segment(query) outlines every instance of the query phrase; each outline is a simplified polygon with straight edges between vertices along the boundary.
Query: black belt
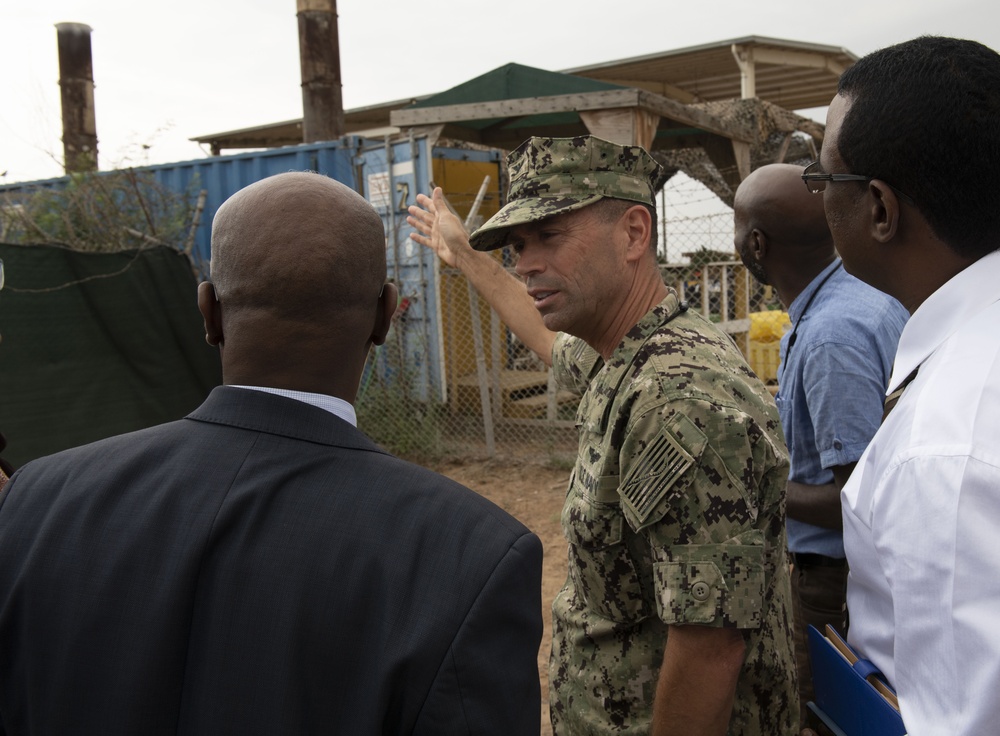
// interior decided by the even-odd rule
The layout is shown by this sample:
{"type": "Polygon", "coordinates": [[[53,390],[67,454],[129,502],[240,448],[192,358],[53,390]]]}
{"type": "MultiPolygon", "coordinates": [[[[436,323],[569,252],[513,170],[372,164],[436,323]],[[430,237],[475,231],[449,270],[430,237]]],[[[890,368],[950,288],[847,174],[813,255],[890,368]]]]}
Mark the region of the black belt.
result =
{"type": "Polygon", "coordinates": [[[791,557],[795,566],[800,568],[815,567],[847,567],[847,562],[846,558],[835,558],[813,553],[791,553],[791,557]]]}

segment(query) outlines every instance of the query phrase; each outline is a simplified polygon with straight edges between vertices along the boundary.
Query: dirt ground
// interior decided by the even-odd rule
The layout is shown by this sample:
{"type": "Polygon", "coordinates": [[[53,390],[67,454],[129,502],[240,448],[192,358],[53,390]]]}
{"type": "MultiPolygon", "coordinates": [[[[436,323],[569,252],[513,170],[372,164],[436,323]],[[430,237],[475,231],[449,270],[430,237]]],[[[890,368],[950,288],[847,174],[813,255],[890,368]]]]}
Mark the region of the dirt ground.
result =
{"type": "Polygon", "coordinates": [[[506,459],[502,460],[448,461],[433,468],[439,472],[482,494],[522,522],[539,537],[543,545],[542,614],[544,630],[538,658],[539,673],[542,689],[541,736],[552,736],[548,715],[547,670],[551,638],[551,603],[565,581],[567,566],[566,543],[560,527],[560,513],[570,472],[568,468],[550,464],[506,459]]]}

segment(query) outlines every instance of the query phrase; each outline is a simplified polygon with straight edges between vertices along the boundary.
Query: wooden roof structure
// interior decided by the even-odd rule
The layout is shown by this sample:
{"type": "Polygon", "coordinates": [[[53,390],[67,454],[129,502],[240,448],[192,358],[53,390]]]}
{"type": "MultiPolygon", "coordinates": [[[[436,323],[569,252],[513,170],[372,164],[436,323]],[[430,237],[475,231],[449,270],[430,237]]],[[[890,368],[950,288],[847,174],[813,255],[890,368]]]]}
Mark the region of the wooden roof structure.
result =
{"type": "MultiPolygon", "coordinates": [[[[684,104],[719,100],[754,97],[770,102],[789,111],[827,105],[835,94],[837,79],[858,58],[844,48],[756,36],[734,39],[566,70],[562,73],[647,91],[684,104]]],[[[215,155],[226,149],[263,148],[302,143],[300,118],[275,123],[197,136],[190,140],[209,145],[215,155]]],[[[427,98],[423,96],[391,101],[345,111],[346,132],[350,134],[391,132],[390,114],[427,98]]]]}
{"type": "MultiPolygon", "coordinates": [[[[302,118],[296,119],[193,137],[189,140],[210,146],[212,155],[219,155],[227,149],[270,148],[291,145],[297,145],[303,143],[302,118]]],[[[424,98],[406,98],[345,111],[345,134],[352,135],[358,134],[377,135],[399,132],[397,128],[390,128],[389,114],[392,110],[404,108],[424,98]]]]}
{"type": "Polygon", "coordinates": [[[605,137],[618,140],[622,136],[600,122],[611,120],[610,113],[619,125],[629,129],[625,137],[638,137],[637,143],[649,149],[660,134],[655,129],[633,130],[643,116],[664,118],[671,133],[716,133],[750,142],[749,131],[738,131],[700,110],[647,91],[514,64],[507,64],[451,89],[390,113],[390,125],[401,128],[428,128],[436,125],[436,136],[510,150],[531,135],[562,137],[591,133],[602,135],[596,128],[604,129],[605,137]]]}
{"type": "MultiPolygon", "coordinates": [[[[406,128],[444,138],[510,150],[532,135],[565,136],[592,134],[622,143],[641,145],[651,151],[702,151],[724,183],[714,189],[725,201],[756,164],[785,159],[796,131],[812,138],[808,148],[814,152],[822,140],[822,125],[790,111],[826,105],[834,97],[841,73],[858,59],[853,53],[838,47],[754,36],[746,37],[556,72],[510,63],[436,95],[407,99],[345,111],[346,133],[365,135],[395,134],[406,128]]],[[[192,140],[210,145],[214,155],[225,149],[290,145],[302,142],[302,120],[289,121],[197,137],[192,140]]]]}
{"type": "Polygon", "coordinates": [[[757,36],[756,35],[565,70],[565,73],[642,89],[685,103],[691,103],[757,97],[789,110],[800,110],[828,105],[836,93],[839,76],[859,58],[845,48],[757,36]]]}

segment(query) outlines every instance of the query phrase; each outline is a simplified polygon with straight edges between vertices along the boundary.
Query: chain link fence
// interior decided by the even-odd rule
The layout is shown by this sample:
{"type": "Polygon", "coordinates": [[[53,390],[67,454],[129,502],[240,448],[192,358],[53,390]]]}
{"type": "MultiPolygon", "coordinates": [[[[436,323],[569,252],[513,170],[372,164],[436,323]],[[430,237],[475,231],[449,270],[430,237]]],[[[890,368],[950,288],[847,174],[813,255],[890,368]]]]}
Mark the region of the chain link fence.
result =
{"type": "MultiPolygon", "coordinates": [[[[570,461],[576,450],[575,414],[580,395],[557,387],[543,362],[522,344],[512,332],[472,290],[461,272],[441,266],[438,277],[437,316],[443,335],[443,392],[423,384],[427,373],[415,368],[421,349],[428,355],[438,349],[419,327],[408,324],[412,305],[404,294],[386,345],[376,348],[364,374],[357,403],[360,425],[375,439],[396,453],[425,462],[450,457],[475,458],[534,455],[545,461],[570,461]]],[[[755,282],[734,254],[732,210],[702,185],[680,173],[667,184],[660,196],[659,257],[665,282],[674,287],[688,303],[730,334],[746,355],[750,356],[750,313],[772,306],[773,296],[755,282]]],[[[478,192],[451,193],[451,203],[463,217],[478,192]]],[[[493,253],[511,270],[510,254],[504,249],[493,253]]]]}
{"type": "MultiPolygon", "coordinates": [[[[449,146],[433,146],[413,137],[396,141],[358,141],[356,147],[308,146],[290,152],[269,152],[248,167],[245,156],[198,166],[180,165],[160,171],[126,171],[41,183],[35,194],[21,187],[0,188],[0,229],[8,239],[34,234],[81,249],[104,251],[167,240],[197,260],[198,252],[207,258],[207,229],[203,246],[193,247],[206,197],[217,205],[236,188],[277,169],[323,170],[353,184],[381,214],[386,225],[389,271],[402,295],[387,343],[374,351],[362,378],[356,407],[365,430],[392,451],[416,459],[537,454],[572,457],[577,442],[574,421],[579,396],[555,386],[543,362],[526,349],[454,269],[442,268],[431,253],[410,240],[405,210],[417,193],[436,183],[443,186],[458,214],[464,218],[479,204],[469,223],[471,230],[498,210],[508,185],[498,152],[449,146]]],[[[752,280],[734,255],[732,211],[711,190],[679,171],[666,184],[660,195],[658,253],[665,280],[693,307],[721,326],[754,362],[755,351],[777,366],[776,344],[753,345],[750,314],[774,300],[752,280]]],[[[492,255],[511,268],[510,254],[499,250],[492,255]]]]}

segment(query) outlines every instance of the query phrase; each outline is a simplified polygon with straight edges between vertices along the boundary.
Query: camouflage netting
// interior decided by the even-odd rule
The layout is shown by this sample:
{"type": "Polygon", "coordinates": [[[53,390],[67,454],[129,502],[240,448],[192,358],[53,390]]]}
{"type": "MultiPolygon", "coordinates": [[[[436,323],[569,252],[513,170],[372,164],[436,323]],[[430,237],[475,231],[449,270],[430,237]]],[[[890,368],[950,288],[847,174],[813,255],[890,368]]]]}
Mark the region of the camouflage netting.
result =
{"type": "MultiPolygon", "coordinates": [[[[745,131],[752,140],[750,151],[752,169],[771,163],[779,162],[805,164],[817,158],[819,146],[822,142],[824,131],[822,124],[763,100],[752,98],[701,103],[690,105],[711,114],[731,129],[745,131]]],[[[728,205],[732,207],[735,190],[731,184],[735,170],[720,170],[702,147],[654,151],[654,156],[671,175],[679,171],[702,183],[728,205]]]]}
{"type": "Polygon", "coordinates": [[[788,134],[796,131],[809,135],[818,142],[822,141],[824,130],[823,125],[809,118],[804,117],[770,102],[755,98],[696,103],[691,106],[713,115],[727,125],[736,128],[741,128],[751,133],[758,146],[775,133],[788,134]]]}

